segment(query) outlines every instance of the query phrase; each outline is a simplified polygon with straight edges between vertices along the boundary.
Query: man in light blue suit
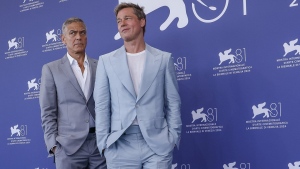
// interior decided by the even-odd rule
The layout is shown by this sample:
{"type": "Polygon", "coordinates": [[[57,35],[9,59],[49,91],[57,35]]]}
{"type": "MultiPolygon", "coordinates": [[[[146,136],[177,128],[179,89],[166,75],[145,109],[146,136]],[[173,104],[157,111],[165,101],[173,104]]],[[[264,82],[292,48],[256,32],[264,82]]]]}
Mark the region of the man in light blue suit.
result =
{"type": "Polygon", "coordinates": [[[171,54],[152,47],[145,43],[144,38],[146,20],[146,16],[143,10],[140,6],[130,3],[121,3],[115,9],[115,13],[117,18],[118,30],[124,42],[124,46],[110,53],[100,56],[97,67],[94,93],[96,120],[96,129],[97,143],[99,150],[103,152],[109,169],[154,169],[158,168],[163,169],[170,169],[172,164],[173,150],[175,146],[179,146],[182,122],[181,119],[180,108],[181,104],[173,61],[172,62],[171,54]]]}

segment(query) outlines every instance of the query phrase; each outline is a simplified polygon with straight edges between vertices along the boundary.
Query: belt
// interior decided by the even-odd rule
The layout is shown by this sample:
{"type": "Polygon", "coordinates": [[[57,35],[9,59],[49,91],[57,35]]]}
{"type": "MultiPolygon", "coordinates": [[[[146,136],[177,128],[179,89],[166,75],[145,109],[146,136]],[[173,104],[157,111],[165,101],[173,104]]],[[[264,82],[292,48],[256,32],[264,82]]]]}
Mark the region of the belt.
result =
{"type": "Polygon", "coordinates": [[[91,127],[90,129],[89,127],[89,133],[95,133],[95,127],[91,127]]]}
{"type": "Polygon", "coordinates": [[[141,133],[139,126],[140,125],[131,125],[131,127],[130,125],[124,133],[127,134],[134,134],[141,133]]]}

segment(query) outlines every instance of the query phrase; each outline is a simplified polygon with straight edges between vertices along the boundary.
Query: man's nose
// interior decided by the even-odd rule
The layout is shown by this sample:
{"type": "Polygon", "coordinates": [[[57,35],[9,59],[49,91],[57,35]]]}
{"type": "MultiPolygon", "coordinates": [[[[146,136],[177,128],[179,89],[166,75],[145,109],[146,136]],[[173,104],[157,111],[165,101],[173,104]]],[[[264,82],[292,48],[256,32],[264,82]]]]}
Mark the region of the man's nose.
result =
{"type": "Polygon", "coordinates": [[[121,20],[120,23],[119,23],[121,27],[122,27],[126,25],[126,21],[125,20],[121,20]]]}
{"type": "Polygon", "coordinates": [[[81,37],[80,33],[77,33],[75,37],[77,40],[81,39],[81,37]]]}

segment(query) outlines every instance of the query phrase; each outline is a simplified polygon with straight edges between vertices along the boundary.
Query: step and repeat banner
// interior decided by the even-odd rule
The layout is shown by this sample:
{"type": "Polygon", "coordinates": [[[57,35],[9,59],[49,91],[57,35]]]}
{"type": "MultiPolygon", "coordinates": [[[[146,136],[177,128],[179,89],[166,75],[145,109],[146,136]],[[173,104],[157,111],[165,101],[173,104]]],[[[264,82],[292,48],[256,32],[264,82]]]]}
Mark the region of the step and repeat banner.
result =
{"type": "MultiPolygon", "coordinates": [[[[152,0],[131,0],[144,7],[147,15],[146,42],[152,46],[172,53],[182,100],[182,137],[180,148],[174,150],[173,169],[300,169],[300,39],[300,0],[152,0]]],[[[1,169],[54,169],[53,158],[48,158],[43,136],[38,98],[41,79],[41,69],[43,64],[61,58],[66,52],[66,47],[61,43],[62,24],[67,18],[75,16],[83,19],[87,25],[88,35],[87,55],[97,59],[102,55],[120,47],[124,43],[117,32],[116,19],[113,12],[114,6],[124,1],[110,0],[15,0],[2,2],[0,8],[0,46],[1,108],[0,119],[1,169]]]]}

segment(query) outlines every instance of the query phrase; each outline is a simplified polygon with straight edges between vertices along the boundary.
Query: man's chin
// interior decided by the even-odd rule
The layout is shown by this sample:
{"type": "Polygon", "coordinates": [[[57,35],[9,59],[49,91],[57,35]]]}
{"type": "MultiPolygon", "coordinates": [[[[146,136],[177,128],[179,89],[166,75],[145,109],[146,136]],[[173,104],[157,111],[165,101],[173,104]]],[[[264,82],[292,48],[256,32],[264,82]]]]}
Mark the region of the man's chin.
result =
{"type": "Polygon", "coordinates": [[[85,47],[81,46],[83,47],[76,47],[74,50],[74,51],[79,52],[84,52],[85,51],[85,47]]]}
{"type": "Polygon", "coordinates": [[[81,54],[85,53],[85,50],[74,50],[74,53],[77,54],[81,54]]]}
{"type": "Polygon", "coordinates": [[[131,37],[129,37],[123,36],[122,38],[125,42],[129,42],[133,40],[131,37]]]}

